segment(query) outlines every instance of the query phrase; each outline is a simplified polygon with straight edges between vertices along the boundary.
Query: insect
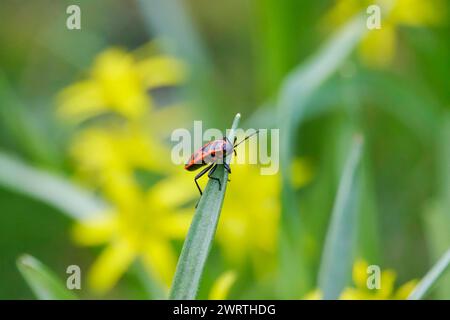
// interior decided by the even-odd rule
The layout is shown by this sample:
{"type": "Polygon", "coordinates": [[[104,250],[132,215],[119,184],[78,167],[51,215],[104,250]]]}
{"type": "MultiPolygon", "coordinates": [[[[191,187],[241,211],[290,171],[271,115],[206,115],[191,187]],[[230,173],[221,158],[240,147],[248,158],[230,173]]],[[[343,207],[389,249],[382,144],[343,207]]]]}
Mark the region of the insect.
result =
{"type": "Polygon", "coordinates": [[[219,184],[219,190],[221,190],[221,180],[212,176],[216,169],[218,164],[219,163],[223,164],[225,169],[231,174],[230,166],[225,161],[227,155],[231,154],[233,151],[236,156],[236,152],[235,148],[252,136],[258,133],[258,129],[256,131],[236,144],[237,137],[234,138],[234,143],[231,143],[227,137],[223,137],[223,139],[215,140],[207,143],[198,150],[192,154],[185,166],[185,169],[189,171],[194,171],[206,165],[208,166],[195,176],[194,180],[201,197],[202,191],[197,180],[207,173],[209,178],[218,182],[219,184]]]}

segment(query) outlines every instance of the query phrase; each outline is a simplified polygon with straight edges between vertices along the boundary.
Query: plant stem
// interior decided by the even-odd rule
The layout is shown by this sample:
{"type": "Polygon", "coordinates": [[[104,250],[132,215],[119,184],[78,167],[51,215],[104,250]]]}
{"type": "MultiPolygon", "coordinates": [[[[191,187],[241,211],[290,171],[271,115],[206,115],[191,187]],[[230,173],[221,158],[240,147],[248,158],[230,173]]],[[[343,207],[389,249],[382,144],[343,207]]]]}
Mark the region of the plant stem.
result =
{"type": "MultiPolygon", "coordinates": [[[[169,299],[195,299],[203,271],[215,234],[222,206],[228,179],[228,173],[223,164],[219,164],[213,176],[220,179],[221,187],[219,191],[219,182],[210,179],[203,193],[195,213],[180,255],[171,289],[169,299]]],[[[228,136],[229,141],[234,141],[235,131],[238,126],[241,114],[237,114],[234,119],[233,124],[228,136]]],[[[228,165],[231,159],[232,153],[225,160],[228,165]]]]}

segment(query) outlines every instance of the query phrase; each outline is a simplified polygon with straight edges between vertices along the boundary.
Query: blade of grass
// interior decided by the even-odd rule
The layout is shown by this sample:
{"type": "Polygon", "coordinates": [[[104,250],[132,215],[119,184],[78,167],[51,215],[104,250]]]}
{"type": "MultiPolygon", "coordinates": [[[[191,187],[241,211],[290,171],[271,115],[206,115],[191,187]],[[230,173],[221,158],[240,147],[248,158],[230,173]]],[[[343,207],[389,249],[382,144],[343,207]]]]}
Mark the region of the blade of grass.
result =
{"type": "Polygon", "coordinates": [[[450,248],[441,258],[433,267],[423,278],[418,284],[409,296],[407,300],[416,300],[423,299],[437,281],[443,276],[445,272],[450,266],[450,248]]]}
{"type": "Polygon", "coordinates": [[[306,279],[310,279],[308,263],[305,259],[305,233],[298,206],[295,191],[290,182],[292,153],[295,148],[295,140],[297,136],[298,128],[303,121],[313,95],[338,68],[346,59],[359,42],[366,30],[363,17],[359,15],[338,30],[325,44],[322,48],[305,63],[293,70],[283,83],[277,102],[278,106],[277,123],[278,128],[282,128],[280,135],[280,164],[282,179],[281,191],[282,205],[280,241],[281,262],[280,279],[280,291],[286,298],[293,298],[306,292],[310,287],[306,279]]]}
{"type": "MultiPolygon", "coordinates": [[[[287,77],[282,86],[278,102],[278,127],[284,129],[280,136],[280,142],[281,170],[284,181],[290,181],[290,165],[295,135],[299,125],[303,119],[313,93],[331,76],[347,57],[359,41],[364,33],[365,28],[362,17],[358,16],[343,27],[308,61],[298,67],[287,77]]],[[[289,224],[293,227],[292,234],[295,239],[298,235],[298,223],[293,223],[298,215],[298,210],[290,210],[286,213],[289,224]]],[[[283,188],[287,191],[292,191],[289,183],[284,183],[283,188]]]]}
{"type": "Polygon", "coordinates": [[[57,278],[53,272],[35,258],[29,255],[22,255],[17,261],[17,266],[20,272],[38,299],[43,300],[72,300],[77,299],[77,296],[67,289],[61,281],[57,278]]]}
{"type": "MultiPolygon", "coordinates": [[[[446,212],[443,202],[435,201],[429,203],[426,208],[424,214],[426,237],[431,257],[436,260],[443,255],[450,246],[450,234],[448,231],[450,223],[450,218],[448,214],[448,209],[446,212]]],[[[448,273],[442,277],[436,287],[433,293],[433,298],[442,299],[450,299],[450,273],[448,273]]]]}
{"type": "MultiPolygon", "coordinates": [[[[441,124],[438,128],[439,135],[435,139],[437,143],[436,151],[437,171],[438,175],[437,188],[438,192],[436,198],[431,200],[425,210],[424,219],[426,223],[425,228],[426,234],[431,256],[437,260],[443,253],[447,251],[450,246],[450,234],[448,230],[450,223],[450,147],[449,143],[450,139],[450,113],[446,112],[441,118],[441,124]]],[[[450,272],[441,278],[434,291],[434,298],[443,299],[450,299],[450,272]]]]}
{"type": "Polygon", "coordinates": [[[0,152],[0,185],[47,203],[59,209],[64,213],[73,218],[80,220],[90,218],[105,211],[106,205],[100,200],[62,178],[47,172],[28,166],[12,156],[0,152]]]}
{"type": "Polygon", "coordinates": [[[326,238],[319,274],[319,286],[323,294],[323,299],[337,299],[350,277],[351,273],[355,241],[354,240],[357,223],[357,215],[356,211],[357,205],[357,182],[360,165],[360,161],[363,145],[363,140],[361,136],[356,136],[350,153],[347,159],[339,185],[337,194],[334,205],[330,224],[326,238]]]}
{"type": "MultiPolygon", "coordinates": [[[[210,179],[203,193],[195,213],[180,255],[177,266],[169,297],[171,299],[195,299],[202,274],[216,230],[225,194],[228,178],[228,172],[224,168],[223,164],[219,164],[215,172],[214,177],[220,179],[222,188],[219,190],[217,182],[210,179]]],[[[241,114],[237,114],[233,122],[232,127],[228,135],[229,141],[234,141],[235,131],[238,126],[241,114]]],[[[228,165],[232,155],[228,155],[225,160],[228,165]]]]}

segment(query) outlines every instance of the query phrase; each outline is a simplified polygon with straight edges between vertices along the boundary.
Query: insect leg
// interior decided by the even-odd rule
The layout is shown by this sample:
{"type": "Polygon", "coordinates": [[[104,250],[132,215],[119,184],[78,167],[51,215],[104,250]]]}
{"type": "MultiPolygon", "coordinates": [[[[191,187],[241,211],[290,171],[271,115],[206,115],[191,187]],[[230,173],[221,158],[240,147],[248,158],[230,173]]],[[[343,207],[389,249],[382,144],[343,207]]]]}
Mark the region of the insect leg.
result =
{"type": "Polygon", "coordinates": [[[198,174],[196,175],[194,180],[198,189],[200,193],[200,195],[202,195],[202,191],[197,181],[200,178],[214,166],[214,164],[213,164],[209,166],[204,169],[198,174]]]}
{"type": "Polygon", "coordinates": [[[219,184],[219,190],[221,190],[221,183],[220,179],[217,178],[212,176],[212,175],[215,171],[217,167],[217,164],[214,165],[214,166],[208,174],[208,177],[213,180],[217,181],[219,184]]]}
{"type": "Polygon", "coordinates": [[[225,162],[224,163],[224,168],[229,172],[227,173],[231,174],[231,169],[229,165],[225,162]]]}

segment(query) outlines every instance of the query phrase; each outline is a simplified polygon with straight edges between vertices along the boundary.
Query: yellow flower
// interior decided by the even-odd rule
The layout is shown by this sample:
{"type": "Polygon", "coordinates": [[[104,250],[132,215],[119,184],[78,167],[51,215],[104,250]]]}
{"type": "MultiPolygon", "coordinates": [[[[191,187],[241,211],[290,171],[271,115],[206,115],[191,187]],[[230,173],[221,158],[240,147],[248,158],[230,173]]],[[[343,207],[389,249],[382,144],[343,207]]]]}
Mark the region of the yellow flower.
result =
{"type": "Polygon", "coordinates": [[[74,239],[80,244],[89,246],[107,244],[107,246],[94,263],[89,272],[88,281],[92,288],[101,293],[109,290],[137,257],[141,257],[150,273],[157,276],[164,284],[169,285],[175,270],[177,255],[170,242],[172,240],[180,240],[184,239],[192,217],[192,212],[191,208],[183,209],[182,205],[192,197],[187,188],[184,178],[171,177],[158,182],[145,192],[141,191],[134,182],[126,181],[116,185],[119,189],[114,192],[113,210],[99,218],[78,222],[73,231],[74,239]]]}
{"type": "Polygon", "coordinates": [[[233,164],[232,168],[231,181],[228,186],[220,221],[217,232],[217,239],[229,261],[238,264],[242,263],[246,257],[250,257],[256,268],[262,270],[267,269],[270,262],[268,258],[274,255],[278,236],[277,232],[280,212],[279,193],[280,184],[278,175],[260,175],[260,166],[245,164],[233,164]]]}
{"type": "MultiPolygon", "coordinates": [[[[380,277],[380,288],[369,289],[367,285],[367,280],[370,275],[367,272],[369,266],[367,262],[363,260],[358,260],[353,264],[352,276],[354,287],[346,287],[341,294],[339,299],[344,300],[405,300],[413,290],[417,283],[417,280],[411,280],[401,286],[396,291],[395,289],[396,273],[392,270],[389,269],[381,272],[380,277]]],[[[322,299],[322,294],[318,288],[305,296],[305,299],[315,300],[322,299]]]]}
{"type": "MultiPolygon", "coordinates": [[[[262,274],[270,270],[274,261],[273,257],[277,248],[278,231],[279,227],[280,209],[279,195],[280,191],[280,174],[268,175],[261,175],[261,165],[231,163],[232,174],[228,177],[231,181],[228,186],[217,234],[217,240],[229,261],[237,265],[243,262],[248,257],[253,264],[258,274],[262,274]]],[[[297,159],[292,169],[296,187],[303,186],[311,180],[311,170],[304,160],[297,159]]],[[[238,158],[241,151],[238,150],[238,158]]]]}
{"type": "Polygon", "coordinates": [[[98,55],[87,79],[78,82],[64,89],[58,97],[59,113],[65,118],[79,121],[108,112],[113,112],[131,120],[141,118],[153,104],[147,90],[158,87],[177,84],[184,78],[184,66],[177,60],[164,56],[157,56],[137,61],[133,55],[121,49],[113,48],[105,51],[98,55]]]}
{"type": "Polygon", "coordinates": [[[71,120],[80,121],[111,112],[121,116],[122,121],[113,120],[93,121],[82,127],[75,133],[70,149],[78,177],[91,187],[98,189],[112,208],[107,212],[90,220],[79,221],[72,232],[76,241],[83,245],[107,245],[89,271],[88,282],[97,291],[104,292],[111,288],[137,257],[141,257],[149,271],[165,284],[169,284],[175,269],[177,255],[172,246],[171,240],[183,239],[189,226],[192,210],[184,208],[185,202],[193,198],[195,190],[190,193],[184,182],[175,176],[167,177],[174,169],[170,162],[170,152],[162,142],[161,123],[170,119],[176,122],[181,112],[173,107],[153,108],[148,89],[177,84],[181,81],[184,73],[183,67],[177,60],[163,56],[154,56],[150,58],[138,58],[120,49],[108,49],[98,56],[87,79],[78,82],[63,90],[58,99],[58,110],[61,115],[71,120]],[[136,175],[138,170],[156,174],[157,178],[165,177],[148,188],[140,184],[136,175]]]}
{"type": "Polygon", "coordinates": [[[443,0],[381,0],[377,1],[365,0],[337,0],[335,5],[330,11],[325,18],[325,22],[327,26],[333,26],[340,25],[359,12],[365,12],[368,7],[373,4],[378,4],[381,8],[381,28],[377,29],[369,30],[366,36],[362,41],[359,47],[359,55],[363,62],[370,66],[379,67],[386,66],[392,61],[396,51],[397,40],[396,29],[401,26],[412,26],[419,27],[436,25],[442,23],[444,19],[445,5],[443,0]]]}
{"type": "Polygon", "coordinates": [[[168,159],[170,159],[170,154],[166,147],[150,135],[139,125],[125,125],[121,126],[111,126],[107,128],[101,127],[91,127],[75,134],[70,149],[71,154],[76,164],[78,176],[83,180],[94,186],[101,187],[108,193],[108,187],[122,183],[122,180],[135,175],[135,171],[138,169],[162,173],[168,173],[173,171],[173,167],[168,159]]]}
{"type": "Polygon", "coordinates": [[[314,173],[313,167],[310,161],[306,159],[302,158],[294,158],[291,165],[291,181],[292,185],[296,188],[300,188],[306,185],[312,180],[314,173]]]}
{"type": "Polygon", "coordinates": [[[316,289],[306,294],[303,299],[306,300],[318,300],[322,299],[322,294],[320,290],[318,289],[316,289]]]}
{"type": "Polygon", "coordinates": [[[397,299],[401,300],[407,298],[414,288],[417,283],[416,279],[409,281],[396,290],[395,289],[396,273],[392,270],[388,269],[381,272],[380,279],[380,288],[369,289],[367,286],[368,275],[367,270],[369,265],[366,261],[358,260],[353,267],[353,276],[352,276],[355,287],[351,288],[351,287],[345,289],[341,294],[340,299],[345,300],[376,300],[397,299]]]}
{"type": "Polygon", "coordinates": [[[208,298],[210,300],[225,300],[228,296],[230,290],[233,284],[235,283],[237,275],[234,271],[227,271],[220,275],[216,281],[214,283],[210,291],[208,298]]]}

